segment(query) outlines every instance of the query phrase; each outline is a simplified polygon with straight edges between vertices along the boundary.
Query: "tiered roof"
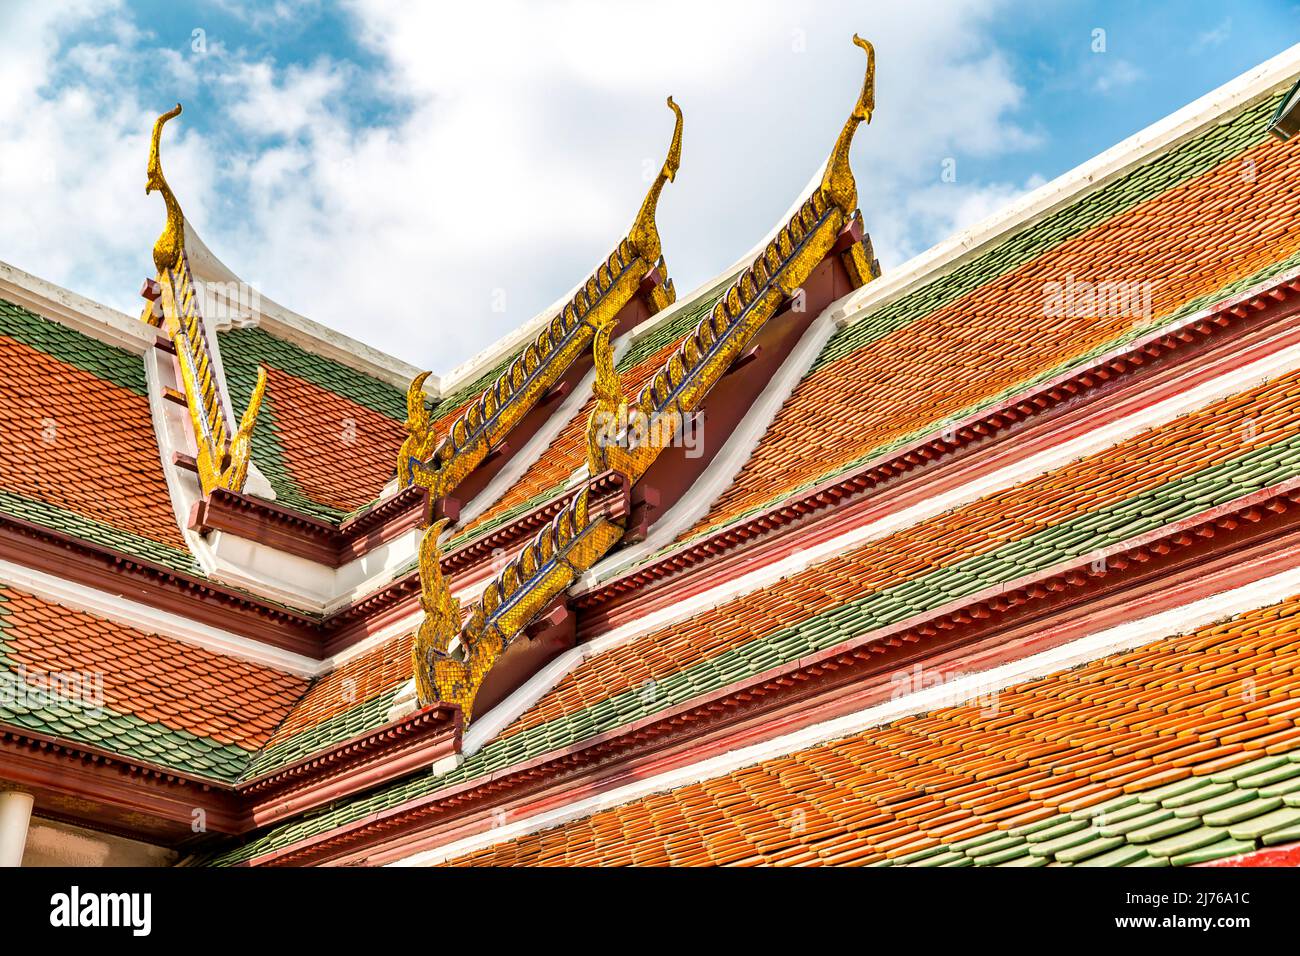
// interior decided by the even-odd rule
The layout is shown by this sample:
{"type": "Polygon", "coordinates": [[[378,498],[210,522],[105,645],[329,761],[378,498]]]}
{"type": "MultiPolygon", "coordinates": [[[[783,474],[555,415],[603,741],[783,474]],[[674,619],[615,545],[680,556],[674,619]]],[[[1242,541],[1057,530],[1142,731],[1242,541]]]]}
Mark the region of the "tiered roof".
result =
{"type": "MultiPolygon", "coordinates": [[[[0,773],[38,791],[38,812],[194,849],[214,865],[346,862],[992,865],[1186,865],[1300,841],[1295,681],[1300,446],[1300,236],[1288,216],[1300,190],[1300,147],[1268,131],[1300,67],[1294,51],[986,225],[879,279],[846,163],[852,133],[871,113],[871,72],[827,165],[774,236],[739,265],[675,303],[652,214],[680,154],[680,113],[669,160],[629,234],[574,296],[465,369],[442,380],[345,342],[268,301],[216,322],[197,287],[229,277],[199,243],[166,189],[169,217],[143,323],[101,314],[34,280],[0,277],[0,668],[12,679],[77,670],[104,674],[103,708],[0,703],[0,773]],[[594,444],[595,412],[668,420],[704,409],[714,430],[702,461],[630,433],[594,444]],[[1068,282],[1136,288],[1138,309],[1052,308],[1050,290],[1068,282]],[[891,680],[916,673],[995,696],[993,707],[891,680]],[[188,829],[192,806],[210,812],[210,836],[188,829]]],[[[150,182],[165,188],[155,149],[150,182]]]]}
{"type": "Polygon", "coordinates": [[[598,812],[591,816],[452,859],[451,865],[632,865],[1137,866],[1191,865],[1300,840],[1300,735],[1294,673],[1299,663],[1298,598],[1184,636],[1171,637],[1000,691],[962,706],[941,708],[598,812]]]}

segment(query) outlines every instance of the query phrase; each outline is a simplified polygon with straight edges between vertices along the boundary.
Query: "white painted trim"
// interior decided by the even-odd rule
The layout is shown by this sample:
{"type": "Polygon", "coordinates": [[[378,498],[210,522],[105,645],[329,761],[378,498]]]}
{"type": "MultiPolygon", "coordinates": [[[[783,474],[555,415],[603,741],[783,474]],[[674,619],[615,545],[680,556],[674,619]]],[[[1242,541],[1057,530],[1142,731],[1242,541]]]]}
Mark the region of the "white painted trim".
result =
{"type": "Polygon", "coordinates": [[[129,316],[0,261],[0,297],[46,318],[100,341],[123,349],[141,356],[150,347],[157,333],[153,328],[135,317],[129,316]]]}
{"type": "MultiPolygon", "coordinates": [[[[407,363],[290,310],[259,292],[256,298],[257,312],[249,317],[246,324],[257,325],[276,337],[405,391],[410,382],[421,370],[407,363]]],[[[194,276],[202,282],[241,282],[240,278],[231,270],[208,248],[192,225],[186,222],[186,250],[194,276]]],[[[435,398],[440,394],[437,375],[426,381],[425,391],[435,398]]]]}
{"type": "Polygon", "coordinates": [[[581,586],[589,588],[594,581],[610,579],[655,554],[672,543],[678,534],[706,515],[717,499],[730,487],[789,396],[803,378],[837,328],[829,309],[816,318],[758,396],[718,453],[691,487],[689,492],[656,522],[643,542],[618,552],[598,564],[583,576],[581,586]]]}
{"type": "MultiPolygon", "coordinates": [[[[579,412],[592,393],[596,372],[593,367],[581,380],[546,421],[507,463],[495,477],[463,508],[458,524],[466,526],[486,511],[512,489],[534,463],[539,460],[555,439],[570,423],[579,412]]],[[[615,367],[630,344],[630,336],[624,336],[614,345],[613,360],[615,367]]]]}
{"type": "Polygon", "coordinates": [[[969,228],[959,232],[844,298],[836,309],[838,321],[846,325],[856,323],[918,287],[952,271],[983,252],[1010,233],[1018,231],[1097,190],[1145,162],[1238,113],[1260,97],[1290,85],[1300,71],[1300,44],[1295,45],[1021,198],[969,228]]]}
{"type": "Polygon", "coordinates": [[[240,659],[302,677],[315,677],[327,672],[327,664],[166,611],[128,599],[122,595],[92,588],[0,559],[0,581],[46,601],[136,629],[147,634],[156,634],[223,655],[240,659]]]}
{"type": "MultiPolygon", "coordinates": [[[[469,754],[487,743],[584,661],[659,629],[704,613],[730,600],[760,590],[819,563],[943,513],[968,504],[991,493],[1028,481],[1061,467],[1074,460],[1094,455],[1120,442],[1300,367],[1300,344],[1270,354],[1242,368],[1176,394],[1138,412],[1007,465],[943,493],[874,520],[828,540],[741,575],[698,594],[614,628],[588,642],[566,650],[494,708],[475,719],[463,742],[463,752],[469,754]]],[[[579,593],[593,585],[585,580],[574,592],[579,593]]]]}
{"type": "Polygon", "coordinates": [[[1300,568],[1293,569],[1172,609],[1112,627],[1049,650],[915,691],[860,711],[641,780],[615,790],[534,815],[395,861],[391,866],[427,866],[572,821],[661,792],[677,789],[919,714],[977,699],[998,690],[1174,635],[1187,633],[1229,617],[1266,607],[1300,593],[1300,568]]]}

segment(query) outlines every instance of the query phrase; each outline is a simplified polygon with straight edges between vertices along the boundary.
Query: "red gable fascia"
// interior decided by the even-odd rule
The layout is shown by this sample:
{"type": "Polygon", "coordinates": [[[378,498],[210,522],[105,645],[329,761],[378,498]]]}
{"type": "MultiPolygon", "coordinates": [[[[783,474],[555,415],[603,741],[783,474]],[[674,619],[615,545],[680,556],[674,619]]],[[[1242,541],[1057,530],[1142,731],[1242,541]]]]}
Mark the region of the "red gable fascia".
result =
{"type": "Polygon", "coordinates": [[[1211,861],[1197,865],[1201,867],[1227,867],[1231,868],[1246,867],[1293,867],[1300,866],[1300,841],[1279,846],[1258,850],[1237,856],[1211,861]]]}

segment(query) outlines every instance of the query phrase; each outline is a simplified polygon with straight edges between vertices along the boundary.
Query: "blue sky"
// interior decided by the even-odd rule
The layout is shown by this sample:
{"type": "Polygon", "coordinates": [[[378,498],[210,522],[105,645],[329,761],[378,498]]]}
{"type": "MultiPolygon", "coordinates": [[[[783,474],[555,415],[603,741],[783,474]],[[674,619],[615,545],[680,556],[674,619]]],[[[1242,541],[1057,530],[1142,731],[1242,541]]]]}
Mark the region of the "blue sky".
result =
{"type": "Polygon", "coordinates": [[[1300,34],[1300,4],[1292,0],[1160,3],[918,1],[908,4],[823,0],[410,4],[387,0],[174,3],[151,0],[4,1],[0,19],[0,259],[131,313],[162,218],[161,201],[142,192],[151,118],[180,99],[186,113],[168,128],[163,163],[188,217],[215,253],[245,279],[290,308],[427,368],[449,370],[568,292],[622,237],[672,132],[663,97],[671,92],[685,110],[684,164],[661,201],[659,221],[670,271],[683,293],[729,265],[772,227],[824,159],[861,82],[862,55],[848,41],[854,30],[877,42],[877,121],[859,133],[854,156],[866,222],[886,270],[1284,49],[1300,34]]]}

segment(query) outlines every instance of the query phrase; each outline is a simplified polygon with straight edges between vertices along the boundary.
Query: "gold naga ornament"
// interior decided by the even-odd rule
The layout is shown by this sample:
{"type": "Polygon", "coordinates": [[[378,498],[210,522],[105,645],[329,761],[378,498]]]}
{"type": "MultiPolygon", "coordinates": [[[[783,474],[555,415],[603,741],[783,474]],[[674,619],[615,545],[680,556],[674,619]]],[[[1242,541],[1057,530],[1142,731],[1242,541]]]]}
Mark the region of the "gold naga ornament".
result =
{"type": "MultiPolygon", "coordinates": [[[[874,109],[874,48],[855,34],[852,41],[868,54],[863,89],[834,146],[819,185],[756,258],[719,299],[711,313],[704,318],[622,414],[628,423],[622,442],[589,442],[589,470],[593,474],[612,469],[633,483],[642,476],[676,434],[685,416],[700,410],[707,394],[773,315],[791,298],[835,245],[840,232],[857,214],[857,189],[848,157],[854,133],[862,122],[869,123],[874,109]]],[[[874,278],[874,271],[861,241],[852,245],[846,261],[852,282],[859,286],[874,278]]],[[[614,384],[606,387],[614,395],[614,384]]]]}
{"type": "MultiPolygon", "coordinates": [[[[421,563],[422,581],[434,589],[428,600],[439,650],[431,655],[416,654],[417,687],[422,704],[443,701],[460,705],[467,721],[479,686],[501,653],[537,616],[618,543],[624,532],[624,518],[615,518],[596,503],[594,490],[609,470],[621,475],[627,487],[635,483],[656,460],[683,414],[694,411],[767,321],[771,319],[833,248],[843,228],[857,215],[856,185],[849,163],[849,148],[858,125],[870,121],[874,105],[874,49],[855,34],[854,43],[866,51],[868,59],[863,89],[831,153],[822,182],[759,256],[720,298],[718,303],[631,404],[625,400],[614,365],[609,330],[598,331],[592,342],[596,361],[595,408],[588,422],[588,467],[594,477],[488,586],[461,627],[437,591],[445,587],[435,561],[421,563]]],[[[861,241],[843,253],[851,280],[860,287],[877,275],[861,241]]]]}
{"type": "Polygon", "coordinates": [[[437,702],[459,705],[466,723],[472,718],[474,701],[481,683],[504,650],[540,612],[617,543],[624,531],[623,525],[591,509],[589,488],[582,488],[569,504],[529,542],[490,584],[472,607],[462,626],[459,603],[452,598],[439,567],[438,537],[448,522],[444,518],[426,530],[420,550],[423,619],[417,631],[412,652],[417,693],[422,706],[437,702]]]}
{"type": "Polygon", "coordinates": [[[669,96],[667,104],[675,116],[675,128],[666,161],[647,194],[628,234],[537,337],[511,363],[507,369],[458,417],[441,440],[435,431],[422,389],[429,373],[418,374],[408,386],[406,438],[399,452],[398,469],[399,487],[415,484],[429,489],[434,499],[449,495],[487,456],[561,378],[603,328],[611,327],[621,310],[635,296],[647,274],[656,269],[664,280],[650,291],[651,310],[655,313],[674,302],[675,290],[667,278],[660,237],[655,221],[656,206],[665,183],[674,180],[681,161],[682,112],[669,96]]]}
{"type": "Polygon", "coordinates": [[[164,176],[160,156],[160,143],[163,126],[183,111],[179,103],[154,123],[145,193],[160,192],[166,205],[166,224],[152,251],[157,274],[151,302],[142,312],[142,320],[162,329],[172,342],[195,437],[197,469],[204,496],[217,488],[240,492],[246,481],[251,454],[251,438],[266,388],[266,371],[261,367],[246,410],[236,430],[227,417],[224,389],[214,367],[212,345],[198,304],[196,284],[185,249],[185,220],[181,207],[164,176]]]}

